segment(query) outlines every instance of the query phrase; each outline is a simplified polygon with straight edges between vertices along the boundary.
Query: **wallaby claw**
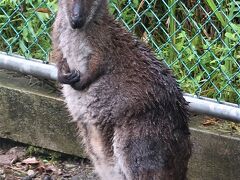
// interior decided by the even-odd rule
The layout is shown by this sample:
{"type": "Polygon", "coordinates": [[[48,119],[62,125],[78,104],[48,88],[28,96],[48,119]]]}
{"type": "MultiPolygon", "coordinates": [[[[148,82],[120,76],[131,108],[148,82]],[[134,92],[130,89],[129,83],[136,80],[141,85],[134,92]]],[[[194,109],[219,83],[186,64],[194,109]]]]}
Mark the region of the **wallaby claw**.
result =
{"type": "Polygon", "coordinates": [[[69,73],[59,73],[58,76],[58,81],[63,84],[67,84],[72,85],[77,82],[80,81],[80,72],[77,70],[73,70],[69,73]]]}

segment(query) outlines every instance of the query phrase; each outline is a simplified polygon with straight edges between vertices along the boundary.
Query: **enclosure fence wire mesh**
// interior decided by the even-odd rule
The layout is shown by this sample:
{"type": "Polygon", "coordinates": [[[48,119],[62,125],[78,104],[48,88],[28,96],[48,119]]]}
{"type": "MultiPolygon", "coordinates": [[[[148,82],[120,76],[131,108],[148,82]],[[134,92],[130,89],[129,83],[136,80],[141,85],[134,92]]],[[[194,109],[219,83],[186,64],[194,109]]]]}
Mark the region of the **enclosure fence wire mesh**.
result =
{"type": "MultiPolygon", "coordinates": [[[[159,59],[164,61],[173,71],[184,91],[189,93],[216,99],[220,102],[224,101],[234,103],[240,105],[240,0],[111,0],[109,4],[111,13],[127,27],[131,31],[144,41],[153,47],[159,59]]],[[[44,61],[48,61],[51,48],[50,32],[51,28],[57,8],[57,0],[0,0],[0,50],[9,54],[18,54],[26,57],[26,59],[36,58],[44,61]]]]}

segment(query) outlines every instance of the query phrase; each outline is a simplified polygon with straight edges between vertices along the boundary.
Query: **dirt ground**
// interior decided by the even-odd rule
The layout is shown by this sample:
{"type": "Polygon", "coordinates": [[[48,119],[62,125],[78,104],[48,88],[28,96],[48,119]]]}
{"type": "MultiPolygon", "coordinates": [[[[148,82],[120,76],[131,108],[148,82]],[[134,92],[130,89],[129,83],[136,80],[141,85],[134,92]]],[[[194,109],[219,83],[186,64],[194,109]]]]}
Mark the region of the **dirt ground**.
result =
{"type": "Polygon", "coordinates": [[[77,180],[98,180],[97,176],[93,172],[93,168],[88,159],[82,159],[61,154],[55,152],[51,152],[41,149],[33,147],[30,147],[7,140],[3,139],[0,139],[0,180],[30,180],[34,179],[39,180],[70,180],[68,179],[77,180]]]}

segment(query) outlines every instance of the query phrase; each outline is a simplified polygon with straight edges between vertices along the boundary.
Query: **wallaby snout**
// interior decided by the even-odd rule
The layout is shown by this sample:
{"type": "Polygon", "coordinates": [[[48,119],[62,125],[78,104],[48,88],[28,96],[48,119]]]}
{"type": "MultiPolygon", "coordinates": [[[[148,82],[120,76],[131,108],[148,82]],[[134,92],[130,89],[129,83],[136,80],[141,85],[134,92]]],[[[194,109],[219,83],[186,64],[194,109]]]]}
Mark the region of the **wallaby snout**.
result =
{"type": "Polygon", "coordinates": [[[73,0],[70,16],[70,24],[73,29],[78,29],[82,28],[85,24],[86,20],[86,15],[84,11],[84,1],[78,0],[73,0]]]}

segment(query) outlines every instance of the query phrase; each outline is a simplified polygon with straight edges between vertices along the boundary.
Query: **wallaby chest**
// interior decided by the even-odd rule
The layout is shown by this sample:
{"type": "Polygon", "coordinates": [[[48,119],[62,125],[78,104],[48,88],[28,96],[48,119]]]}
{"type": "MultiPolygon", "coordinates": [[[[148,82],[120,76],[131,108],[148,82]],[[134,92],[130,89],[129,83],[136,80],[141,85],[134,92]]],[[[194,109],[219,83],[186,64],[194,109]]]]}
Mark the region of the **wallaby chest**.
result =
{"type": "Polygon", "coordinates": [[[86,72],[88,60],[90,56],[93,51],[89,44],[89,43],[86,36],[84,32],[76,31],[75,31],[70,28],[67,28],[63,27],[61,33],[59,37],[60,44],[59,45],[63,53],[63,57],[67,59],[68,64],[71,70],[72,69],[76,69],[80,71],[81,73],[85,73],[86,72]]]}

